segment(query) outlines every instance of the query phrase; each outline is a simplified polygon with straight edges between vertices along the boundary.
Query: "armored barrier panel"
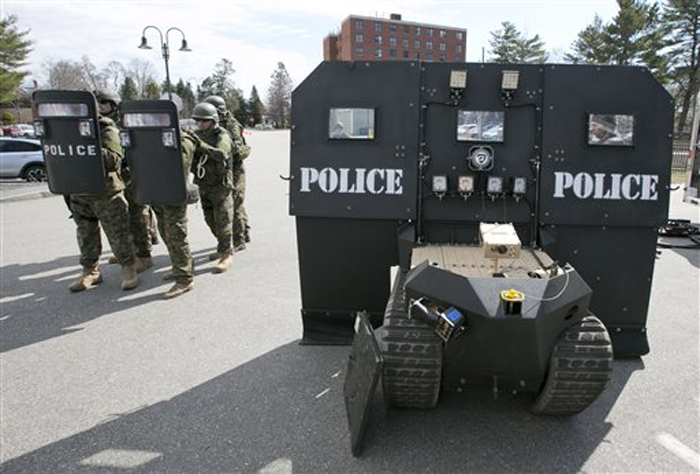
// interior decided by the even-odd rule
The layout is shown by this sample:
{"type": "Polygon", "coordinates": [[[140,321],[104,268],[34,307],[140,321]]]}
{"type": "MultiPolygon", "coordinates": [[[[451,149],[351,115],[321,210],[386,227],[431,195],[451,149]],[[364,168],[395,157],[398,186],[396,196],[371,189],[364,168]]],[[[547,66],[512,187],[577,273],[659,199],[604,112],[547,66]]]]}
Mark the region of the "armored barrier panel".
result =
{"type": "Polygon", "coordinates": [[[297,216],[303,305],[318,313],[342,309],[328,301],[343,301],[345,310],[375,310],[377,296],[365,297],[353,293],[360,281],[381,285],[381,294],[389,296],[388,265],[411,258],[390,254],[379,267],[370,249],[377,243],[395,239],[401,225],[408,220],[415,228],[415,243],[478,243],[479,222],[513,222],[523,244],[545,248],[557,261],[571,263],[594,290],[590,308],[610,328],[617,355],[639,355],[648,352],[645,325],[655,254],[656,227],[665,221],[668,207],[673,103],[669,95],[645,68],[629,67],[423,63],[322,63],[294,93],[291,169],[290,212],[297,216]],[[373,233],[369,243],[319,259],[312,254],[326,248],[332,250],[340,228],[373,233]],[[370,135],[354,127],[353,108],[371,109],[377,122],[370,135]],[[388,169],[392,179],[401,175],[401,194],[389,192],[388,169]],[[373,219],[383,221],[382,231],[363,227],[373,219]],[[337,272],[338,268],[368,266],[365,271],[337,272]],[[306,232],[307,220],[313,220],[315,232],[306,232]]]}
{"type": "Polygon", "coordinates": [[[584,277],[593,290],[591,309],[605,324],[611,333],[616,357],[643,355],[649,351],[646,333],[646,323],[656,251],[657,228],[667,221],[668,213],[672,151],[673,100],[646,69],[638,67],[582,67],[549,65],[545,68],[544,77],[546,86],[544,100],[541,211],[539,217],[541,229],[548,234],[546,250],[556,259],[571,262],[584,277]]]}
{"type": "Polygon", "coordinates": [[[364,309],[370,313],[374,324],[380,324],[389,291],[389,267],[396,264],[396,221],[415,218],[418,138],[420,63],[329,62],[322,64],[295,89],[292,98],[290,213],[296,216],[303,304],[304,343],[348,343],[352,341],[354,314],[364,309]]]}
{"type": "Polygon", "coordinates": [[[106,178],[101,152],[101,143],[96,102],[92,93],[84,91],[43,90],[34,92],[32,104],[36,136],[41,140],[49,188],[53,194],[82,194],[101,195],[105,193],[106,178]]]}
{"type": "Polygon", "coordinates": [[[153,205],[183,205],[187,199],[187,186],[181,151],[180,132],[177,109],[174,103],[168,100],[142,100],[140,101],[127,101],[121,104],[122,126],[121,139],[129,162],[134,198],[138,203],[153,205]]]}

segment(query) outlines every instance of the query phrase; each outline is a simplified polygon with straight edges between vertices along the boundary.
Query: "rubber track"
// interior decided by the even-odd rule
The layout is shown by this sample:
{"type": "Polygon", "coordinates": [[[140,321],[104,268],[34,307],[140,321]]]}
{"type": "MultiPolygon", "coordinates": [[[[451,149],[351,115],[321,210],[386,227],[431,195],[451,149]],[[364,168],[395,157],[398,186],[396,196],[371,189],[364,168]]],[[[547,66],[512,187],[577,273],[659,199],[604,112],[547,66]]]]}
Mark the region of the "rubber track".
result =
{"type": "Polygon", "coordinates": [[[378,334],[384,362],[382,375],[384,396],[386,403],[392,406],[419,408],[433,408],[437,404],[440,389],[442,366],[442,343],[432,328],[425,323],[415,319],[408,319],[407,304],[404,287],[405,275],[398,273],[385,312],[384,325],[378,330],[378,334]]]}
{"type": "Polygon", "coordinates": [[[571,415],[581,412],[593,403],[603,391],[612,377],[613,350],[609,334],[601,321],[593,315],[582,318],[580,322],[571,326],[562,332],[556,342],[551,356],[549,370],[545,384],[531,409],[536,413],[555,415],[571,415]]]}

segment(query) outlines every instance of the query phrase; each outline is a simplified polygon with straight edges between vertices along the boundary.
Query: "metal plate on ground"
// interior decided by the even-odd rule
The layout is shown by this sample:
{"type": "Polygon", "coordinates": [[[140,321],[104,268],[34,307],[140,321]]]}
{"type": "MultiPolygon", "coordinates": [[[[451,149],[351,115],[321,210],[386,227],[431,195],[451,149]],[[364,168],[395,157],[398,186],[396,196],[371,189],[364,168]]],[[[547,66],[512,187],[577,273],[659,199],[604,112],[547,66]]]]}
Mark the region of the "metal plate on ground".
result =
{"type": "Polygon", "coordinates": [[[344,387],[344,397],[351,439],[352,454],[357,457],[361,453],[362,445],[368,419],[371,412],[371,407],[382,366],[382,360],[380,350],[367,313],[358,313],[355,329],[355,335],[353,345],[349,357],[344,387]]]}

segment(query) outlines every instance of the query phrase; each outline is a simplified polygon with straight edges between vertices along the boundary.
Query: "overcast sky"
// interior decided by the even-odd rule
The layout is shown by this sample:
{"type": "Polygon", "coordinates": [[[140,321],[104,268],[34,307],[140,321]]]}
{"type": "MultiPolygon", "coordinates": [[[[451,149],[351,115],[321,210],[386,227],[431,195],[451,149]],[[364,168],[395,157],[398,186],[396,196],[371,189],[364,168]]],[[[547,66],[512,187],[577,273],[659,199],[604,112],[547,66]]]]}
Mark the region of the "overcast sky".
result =
{"type": "MultiPolygon", "coordinates": [[[[153,24],[163,30],[175,26],[184,30],[192,52],[178,52],[181,37],[174,31],[170,36],[171,47],[170,72],[174,82],[179,78],[198,82],[210,74],[215,63],[224,57],[230,59],[236,68],[235,81],[247,97],[253,84],[265,98],[270,76],[278,61],[283,61],[297,85],[322,61],[322,41],[324,36],[338,29],[342,20],[350,14],[388,17],[390,13],[400,13],[406,21],[431,23],[467,29],[467,61],[480,61],[484,46],[488,58],[489,32],[498,29],[502,21],[511,21],[522,31],[530,35],[539,34],[556,59],[567,51],[579,31],[587,26],[597,12],[607,22],[618,12],[615,0],[447,0],[430,1],[410,0],[397,1],[385,0],[326,1],[294,0],[219,1],[211,0],[190,1],[176,0],[127,1],[101,0],[0,0],[0,15],[17,14],[21,29],[29,29],[35,47],[29,58],[29,69],[40,80],[44,78],[44,65],[48,59],[77,59],[86,54],[100,68],[115,59],[127,64],[133,57],[152,61],[164,79],[165,73],[159,48],[148,50],[137,49],[143,28],[153,24]]],[[[159,45],[156,31],[148,33],[149,43],[159,45]]]]}

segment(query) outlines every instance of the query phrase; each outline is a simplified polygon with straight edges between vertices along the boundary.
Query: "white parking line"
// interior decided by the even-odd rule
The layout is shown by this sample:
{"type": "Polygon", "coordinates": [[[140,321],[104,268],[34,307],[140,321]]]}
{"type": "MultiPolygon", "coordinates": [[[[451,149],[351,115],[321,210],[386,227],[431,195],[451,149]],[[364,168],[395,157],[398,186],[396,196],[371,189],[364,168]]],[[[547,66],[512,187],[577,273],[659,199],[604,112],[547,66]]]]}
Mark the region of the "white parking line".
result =
{"type": "Polygon", "coordinates": [[[327,389],[318,394],[315,398],[318,399],[323,396],[330,391],[330,388],[327,388],[327,389]]]}
{"type": "Polygon", "coordinates": [[[339,376],[340,375],[342,371],[340,371],[336,373],[331,376],[331,378],[335,378],[339,376]]]}
{"type": "Polygon", "coordinates": [[[656,441],[665,448],[696,469],[700,471],[700,454],[697,453],[670,434],[663,432],[656,435],[656,441]]]}
{"type": "Polygon", "coordinates": [[[35,295],[35,293],[26,293],[21,295],[9,296],[1,298],[0,299],[0,304],[16,301],[30,297],[35,295]]]}

